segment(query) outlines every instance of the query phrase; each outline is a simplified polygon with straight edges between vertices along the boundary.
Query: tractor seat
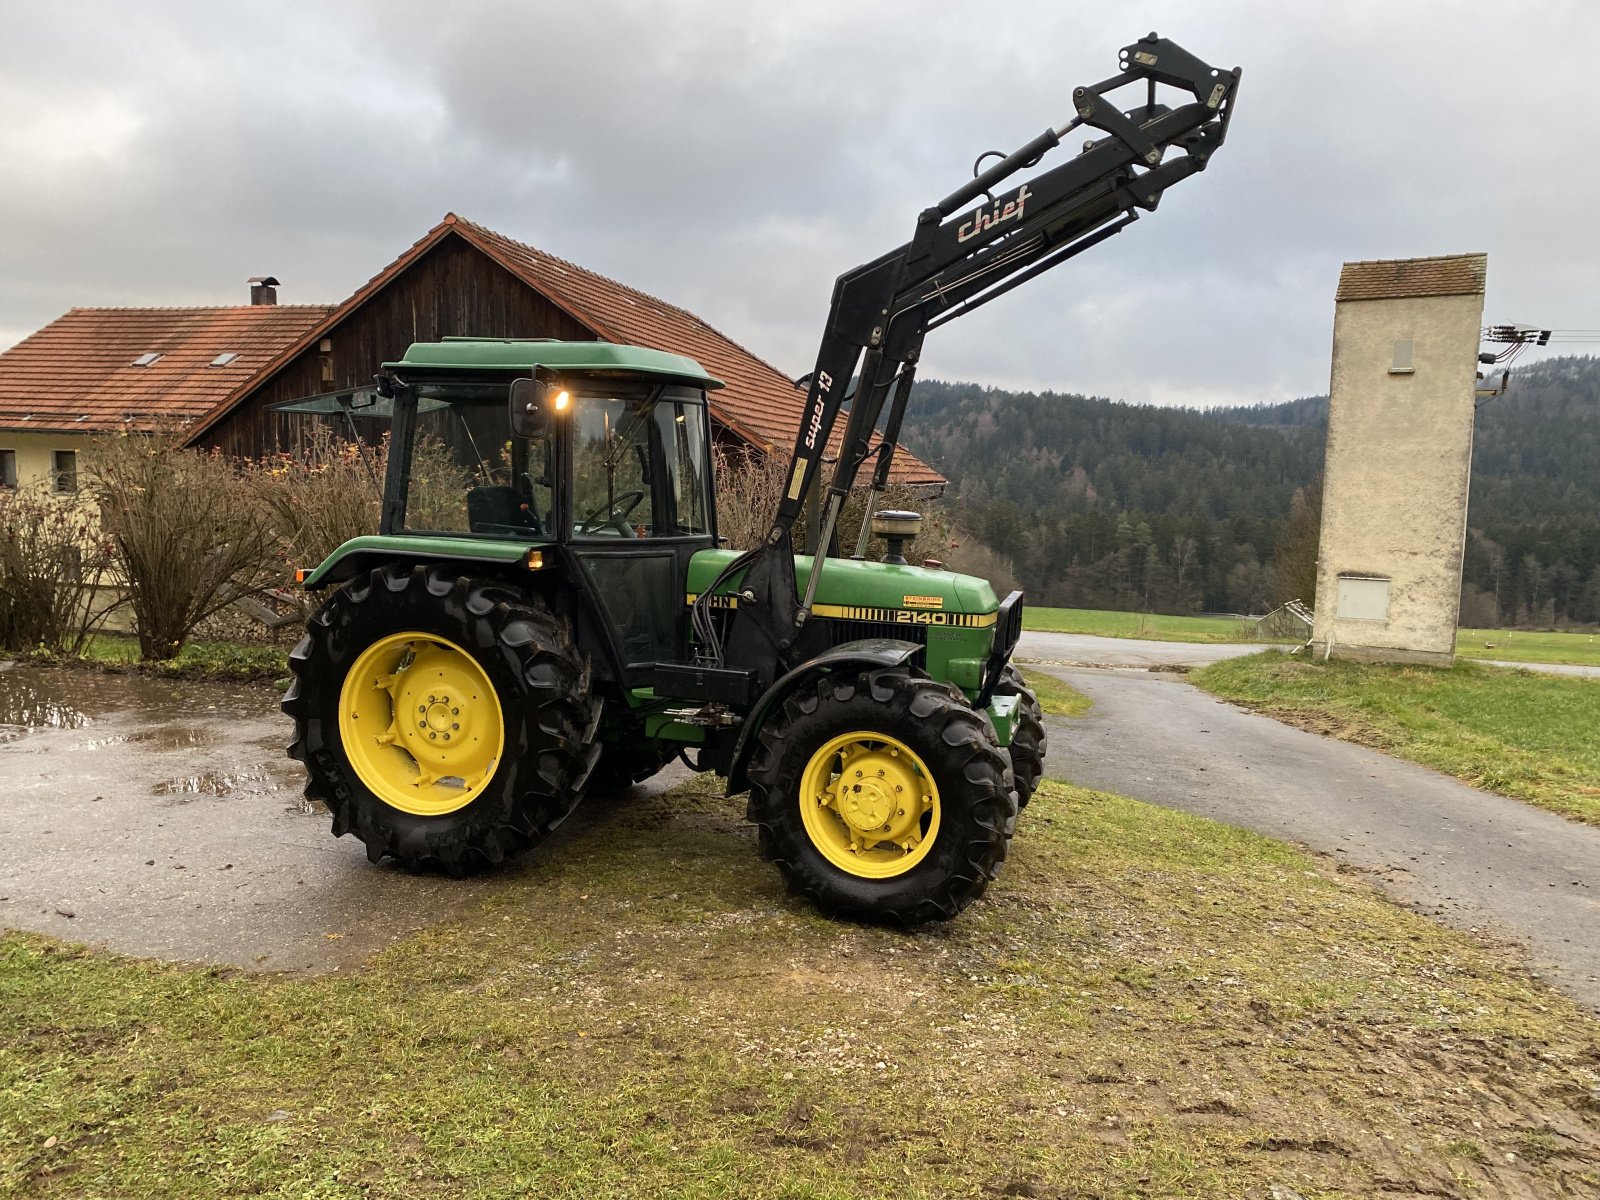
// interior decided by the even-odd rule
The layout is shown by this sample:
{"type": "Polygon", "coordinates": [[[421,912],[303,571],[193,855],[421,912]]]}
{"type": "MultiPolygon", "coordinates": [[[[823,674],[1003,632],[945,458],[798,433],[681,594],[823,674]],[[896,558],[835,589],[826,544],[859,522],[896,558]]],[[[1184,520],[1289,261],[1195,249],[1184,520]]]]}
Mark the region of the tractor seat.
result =
{"type": "Polygon", "coordinates": [[[467,494],[467,512],[470,531],[482,533],[543,534],[541,522],[530,500],[510,486],[497,485],[472,488],[467,494]]]}

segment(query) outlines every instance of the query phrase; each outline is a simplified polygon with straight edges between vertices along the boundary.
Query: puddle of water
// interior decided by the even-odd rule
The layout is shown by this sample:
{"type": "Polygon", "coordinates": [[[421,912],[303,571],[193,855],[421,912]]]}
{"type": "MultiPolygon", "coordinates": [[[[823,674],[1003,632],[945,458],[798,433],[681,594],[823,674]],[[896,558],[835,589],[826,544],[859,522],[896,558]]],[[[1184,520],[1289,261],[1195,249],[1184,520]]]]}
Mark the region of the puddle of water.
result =
{"type": "Polygon", "coordinates": [[[257,717],[276,708],[276,698],[256,685],[152,678],[136,674],[120,674],[18,665],[0,670],[0,726],[16,725],[31,729],[77,729],[91,723],[92,718],[116,711],[135,711],[161,728],[173,728],[194,716],[257,717]]]}
{"type": "Polygon", "coordinates": [[[217,732],[208,728],[178,727],[164,727],[137,731],[127,737],[128,742],[144,744],[159,750],[175,750],[216,744],[224,740],[217,732]]]}
{"type": "Polygon", "coordinates": [[[244,789],[254,795],[279,791],[281,784],[272,780],[267,771],[260,769],[246,769],[232,772],[218,771],[206,771],[170,779],[157,784],[152,790],[154,794],[174,797],[181,802],[187,802],[202,796],[223,797],[244,789]]]}
{"type": "Polygon", "coordinates": [[[287,814],[305,816],[327,816],[330,810],[320,801],[313,800],[300,796],[284,810],[287,814]]]}
{"type": "Polygon", "coordinates": [[[160,728],[110,733],[75,744],[71,749],[78,751],[94,750],[123,745],[139,745],[158,751],[173,751],[217,744],[225,740],[220,734],[209,728],[161,727],[160,728]]]}
{"type": "Polygon", "coordinates": [[[3,740],[13,740],[31,729],[78,729],[90,723],[90,718],[74,701],[70,695],[65,696],[57,689],[44,685],[34,674],[18,670],[9,670],[0,675],[0,729],[9,734],[3,740]]]}

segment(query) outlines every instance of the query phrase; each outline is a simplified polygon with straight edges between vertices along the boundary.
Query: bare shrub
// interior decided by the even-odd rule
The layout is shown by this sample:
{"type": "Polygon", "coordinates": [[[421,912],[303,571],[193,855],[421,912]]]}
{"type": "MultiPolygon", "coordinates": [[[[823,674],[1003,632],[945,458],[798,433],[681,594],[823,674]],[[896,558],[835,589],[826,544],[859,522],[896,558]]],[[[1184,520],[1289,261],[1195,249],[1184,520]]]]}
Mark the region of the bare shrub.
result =
{"type": "MultiPolygon", "coordinates": [[[[269,607],[284,615],[297,611],[302,618],[324,597],[288,589],[288,581],[296,567],[314,568],[350,539],[379,532],[389,441],[387,432],[376,446],[361,445],[322,425],[310,433],[295,451],[269,456],[240,468],[247,487],[270,521],[282,587],[271,591],[269,607]]],[[[446,443],[435,437],[419,437],[414,444],[411,485],[408,496],[408,524],[415,529],[465,529],[465,498],[470,482],[467,471],[456,464],[446,443]]],[[[278,642],[289,636],[281,630],[271,634],[256,616],[227,612],[206,620],[204,630],[238,640],[278,642]]]]}
{"type": "Polygon", "coordinates": [[[317,426],[294,453],[282,453],[259,460],[243,469],[249,488],[269,516],[285,568],[317,565],[349,538],[378,532],[381,503],[381,487],[388,440],[375,449],[365,449],[352,440],[338,438],[327,426],[317,426]]]}
{"type": "Polygon", "coordinates": [[[0,646],[17,650],[41,648],[54,653],[81,655],[93,633],[103,624],[112,607],[101,590],[108,581],[108,550],[94,509],[77,493],[54,495],[43,484],[0,490],[0,646]]]}
{"type": "Polygon", "coordinates": [[[728,540],[729,547],[742,551],[756,548],[764,539],[783,494],[788,475],[787,464],[775,456],[764,456],[740,451],[728,452],[718,448],[714,462],[718,534],[728,540]]]}
{"type": "Polygon", "coordinates": [[[200,621],[239,598],[259,595],[281,579],[280,549],[272,518],[238,467],[223,454],[184,449],[174,430],[149,434],[121,434],[98,440],[88,458],[89,490],[99,510],[120,582],[125,587],[143,660],[175,657],[200,621]]]}
{"type": "Polygon", "coordinates": [[[504,447],[500,452],[500,475],[495,474],[496,468],[483,466],[469,467],[458,462],[454,453],[446,442],[435,436],[418,436],[413,445],[410,485],[407,495],[407,526],[412,529],[429,530],[467,530],[466,494],[477,483],[504,482],[509,480],[509,453],[504,447]]]}
{"type": "Polygon", "coordinates": [[[1010,592],[1019,588],[1020,584],[1010,562],[987,545],[965,534],[958,528],[952,527],[941,557],[946,568],[952,571],[987,579],[998,596],[1002,598],[1010,592]]]}
{"type": "MultiPolygon", "coordinates": [[[[767,532],[789,480],[789,462],[777,457],[718,452],[716,463],[718,530],[735,549],[748,550],[760,544],[767,532]]],[[[921,533],[904,548],[908,562],[917,565],[928,559],[942,562],[950,569],[990,578],[998,592],[1015,587],[1014,575],[1006,561],[955,525],[947,511],[905,485],[891,485],[877,501],[877,511],[897,509],[920,512],[924,518],[921,533]]],[[[847,497],[838,522],[838,542],[846,554],[854,553],[870,490],[864,481],[847,497]]],[[[867,558],[880,558],[888,549],[882,538],[871,538],[868,543],[867,558]]],[[[794,540],[797,551],[807,553],[804,521],[796,524],[794,540]]]]}

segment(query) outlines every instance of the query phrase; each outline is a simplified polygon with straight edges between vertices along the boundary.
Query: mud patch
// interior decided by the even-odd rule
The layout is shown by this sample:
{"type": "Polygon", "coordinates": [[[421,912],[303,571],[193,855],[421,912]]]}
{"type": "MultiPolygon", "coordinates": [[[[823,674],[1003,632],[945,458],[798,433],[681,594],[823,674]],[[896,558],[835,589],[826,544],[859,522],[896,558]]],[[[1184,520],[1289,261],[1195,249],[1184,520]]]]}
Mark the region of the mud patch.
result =
{"type": "Polygon", "coordinates": [[[1354,714],[1285,704],[1257,703],[1229,699],[1228,702],[1302,730],[1383,751],[1392,750],[1398,742],[1395,737],[1378,726],[1354,714]]]}

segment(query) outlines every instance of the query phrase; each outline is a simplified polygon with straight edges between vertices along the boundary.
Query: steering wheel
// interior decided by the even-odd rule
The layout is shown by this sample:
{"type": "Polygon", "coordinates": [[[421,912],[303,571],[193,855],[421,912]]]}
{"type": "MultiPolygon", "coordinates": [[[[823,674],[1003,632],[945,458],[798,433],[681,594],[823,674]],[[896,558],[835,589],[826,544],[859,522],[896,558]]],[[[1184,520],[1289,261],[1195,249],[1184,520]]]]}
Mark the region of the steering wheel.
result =
{"type": "Polygon", "coordinates": [[[625,531],[624,520],[645,498],[645,492],[641,490],[633,490],[615,497],[609,503],[594,510],[578,521],[578,533],[583,534],[592,533],[606,526],[616,526],[620,532],[625,531]]]}

